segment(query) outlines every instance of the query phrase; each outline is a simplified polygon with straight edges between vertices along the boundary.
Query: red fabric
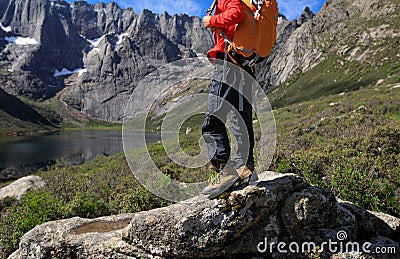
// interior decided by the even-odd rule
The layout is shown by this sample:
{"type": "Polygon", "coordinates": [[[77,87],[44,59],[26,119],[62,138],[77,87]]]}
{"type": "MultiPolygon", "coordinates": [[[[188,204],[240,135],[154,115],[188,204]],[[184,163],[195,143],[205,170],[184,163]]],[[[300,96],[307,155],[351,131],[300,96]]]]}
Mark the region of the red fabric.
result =
{"type": "MultiPolygon", "coordinates": [[[[244,17],[244,12],[243,14],[241,0],[218,0],[218,3],[216,7],[215,14],[211,17],[210,22],[210,26],[223,31],[228,38],[232,40],[234,33],[236,24],[240,23],[244,17]]],[[[218,52],[224,52],[224,38],[217,33],[214,33],[214,47],[207,52],[208,57],[215,59],[218,52]]]]}

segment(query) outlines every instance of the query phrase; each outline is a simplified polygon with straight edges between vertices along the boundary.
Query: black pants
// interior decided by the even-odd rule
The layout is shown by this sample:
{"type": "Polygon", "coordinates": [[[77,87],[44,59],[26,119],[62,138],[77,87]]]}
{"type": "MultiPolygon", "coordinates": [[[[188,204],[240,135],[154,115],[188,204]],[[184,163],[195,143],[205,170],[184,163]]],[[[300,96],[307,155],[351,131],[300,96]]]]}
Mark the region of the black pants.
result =
{"type": "MultiPolygon", "coordinates": [[[[203,137],[207,145],[208,154],[212,163],[215,167],[219,168],[221,164],[232,162],[237,169],[243,165],[254,165],[254,156],[253,152],[254,144],[254,135],[252,123],[252,108],[251,104],[252,90],[252,78],[243,82],[238,69],[227,69],[219,62],[215,65],[214,78],[210,86],[207,110],[202,128],[203,137]],[[236,159],[231,158],[231,150],[230,143],[225,123],[228,114],[231,114],[230,129],[231,134],[235,137],[238,147],[236,159]],[[241,93],[232,86],[238,84],[243,83],[241,93]],[[228,82],[232,87],[222,82],[224,71],[228,82]]],[[[254,78],[254,75],[251,68],[246,65],[241,67],[254,78]]],[[[223,53],[219,53],[216,58],[223,59],[223,53]]]]}

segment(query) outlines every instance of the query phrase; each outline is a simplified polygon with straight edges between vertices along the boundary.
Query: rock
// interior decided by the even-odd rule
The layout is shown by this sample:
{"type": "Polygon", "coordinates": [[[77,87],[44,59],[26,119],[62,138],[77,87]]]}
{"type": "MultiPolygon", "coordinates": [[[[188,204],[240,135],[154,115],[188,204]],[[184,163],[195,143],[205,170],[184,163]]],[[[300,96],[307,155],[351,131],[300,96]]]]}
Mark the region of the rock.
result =
{"type": "Polygon", "coordinates": [[[22,199],[21,198],[28,190],[44,187],[46,183],[45,182],[41,177],[33,175],[29,175],[31,176],[25,176],[0,189],[0,199],[3,199],[7,197],[14,197],[18,199],[22,199]]]}
{"type": "Polygon", "coordinates": [[[356,238],[358,229],[357,228],[355,216],[348,210],[347,210],[340,205],[332,194],[324,190],[312,186],[292,194],[287,198],[282,208],[281,217],[290,235],[291,239],[308,241],[334,239],[336,238],[336,233],[341,230],[346,229],[346,232],[353,234],[352,238],[356,238]]]}
{"type": "MultiPolygon", "coordinates": [[[[338,241],[339,232],[346,234],[346,238],[340,240],[364,243],[371,242],[371,248],[389,246],[399,249],[399,235],[390,238],[382,233],[374,232],[379,228],[371,228],[371,235],[365,236],[357,213],[347,208],[348,204],[338,200],[329,192],[307,184],[299,176],[292,174],[280,174],[272,172],[266,172],[260,175],[261,180],[257,187],[251,186],[232,192],[227,198],[209,200],[203,196],[197,196],[190,200],[165,207],[143,212],[91,219],[74,218],[50,222],[37,226],[22,237],[18,250],[13,253],[9,258],[162,258],[216,257],[248,258],[253,256],[279,258],[305,258],[303,253],[280,253],[275,245],[279,242],[313,242],[320,244],[329,240],[338,241]]],[[[365,252],[356,253],[347,251],[330,252],[326,249],[321,254],[322,258],[358,258],[365,256],[365,252]]],[[[386,215],[390,219],[388,228],[392,228],[399,219],[386,215]]],[[[371,253],[368,258],[377,258],[371,253]]]]}
{"type": "Polygon", "coordinates": [[[128,254],[134,255],[135,248],[121,240],[121,235],[125,230],[132,218],[133,214],[123,214],[116,216],[103,217],[95,219],[84,219],[77,217],[61,221],[49,222],[36,227],[27,233],[22,237],[19,249],[9,256],[9,258],[61,258],[93,258],[129,258],[128,254]]]}
{"type": "Polygon", "coordinates": [[[212,45],[211,30],[204,28],[200,18],[181,15],[155,14],[147,9],[138,14],[134,13],[132,8],[122,9],[114,2],[107,4],[102,3],[90,4],[84,1],[67,2],[63,0],[7,0],[1,2],[0,7],[6,7],[0,11],[0,24],[13,30],[7,33],[0,28],[0,84],[3,89],[12,94],[25,96],[35,100],[45,100],[52,97],[65,88],[60,94],[59,99],[65,104],[86,116],[109,121],[121,121],[128,98],[141,79],[157,67],[184,57],[194,57],[199,53],[204,54],[212,45]],[[30,45],[10,44],[4,37],[18,37],[35,39],[38,44],[30,45]],[[74,73],[62,76],[55,76],[55,70],[77,71],[81,69],[82,73],[74,73]],[[93,46],[95,39],[101,39],[93,46]]]}
{"type": "Polygon", "coordinates": [[[310,10],[306,8],[297,20],[289,21],[284,18],[279,19],[277,31],[277,40],[270,56],[263,61],[258,67],[258,71],[257,80],[267,88],[271,88],[281,85],[297,73],[305,73],[333,55],[340,55],[352,60],[364,61],[372,57],[371,53],[376,53],[375,49],[371,47],[384,39],[399,37],[398,31],[392,29],[380,17],[393,17],[389,20],[398,19],[399,5],[391,1],[379,0],[356,0],[352,1],[344,0],[332,0],[325,3],[317,14],[314,15],[310,10]],[[349,42],[353,48],[360,48],[366,51],[358,53],[354,56],[349,56],[350,52],[345,55],[335,53],[344,46],[348,47],[349,42]],[[369,28],[370,25],[376,22],[378,24],[372,28],[369,28]],[[359,27],[358,24],[364,24],[359,27]]]}
{"type": "MultiPolygon", "coordinates": [[[[76,113],[80,113],[84,116],[110,121],[121,121],[127,100],[140,81],[148,74],[164,64],[186,57],[204,56],[212,44],[212,31],[204,28],[200,18],[184,15],[155,14],[148,10],[135,14],[132,8],[122,9],[114,2],[89,4],[85,1],[77,1],[70,3],[63,0],[3,0],[0,4],[0,22],[4,27],[11,28],[10,33],[0,29],[0,86],[9,93],[16,95],[22,95],[35,100],[45,100],[58,94],[59,99],[76,113]],[[5,37],[26,37],[35,39],[39,44],[29,45],[8,44],[5,37]],[[58,77],[54,77],[54,72],[64,68],[73,71],[82,69],[80,74],[76,73],[58,77]],[[96,39],[101,39],[95,47],[92,43],[96,39]]],[[[399,5],[392,1],[382,0],[333,0],[327,2],[316,15],[307,7],[297,20],[288,21],[282,14],[278,17],[277,40],[270,56],[257,66],[257,79],[265,89],[277,87],[298,74],[307,72],[328,58],[339,56],[341,60],[361,62],[365,63],[383,49],[391,47],[385,45],[381,48],[374,47],[392,38],[399,37],[399,31],[387,21],[398,21],[399,5]]]]}
{"type": "Polygon", "coordinates": [[[309,20],[310,20],[314,17],[314,13],[311,11],[309,7],[306,7],[300,16],[297,20],[297,24],[301,26],[301,25],[309,20]]]}
{"type": "Polygon", "coordinates": [[[371,211],[367,210],[347,201],[339,201],[342,206],[346,208],[350,211],[356,216],[359,230],[365,233],[376,233],[383,236],[392,237],[396,237],[400,236],[400,219],[384,213],[371,211]]]}

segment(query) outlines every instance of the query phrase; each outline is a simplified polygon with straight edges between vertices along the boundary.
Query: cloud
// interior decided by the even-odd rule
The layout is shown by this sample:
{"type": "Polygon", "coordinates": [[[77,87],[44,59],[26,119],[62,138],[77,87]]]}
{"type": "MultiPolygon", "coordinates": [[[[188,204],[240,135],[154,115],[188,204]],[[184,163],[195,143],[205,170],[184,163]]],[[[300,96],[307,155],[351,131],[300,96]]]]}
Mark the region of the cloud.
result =
{"type": "Polygon", "coordinates": [[[284,14],[289,20],[293,19],[297,19],[307,5],[313,12],[318,12],[325,1],[323,0],[278,0],[278,4],[280,12],[284,14]]]}
{"type": "Polygon", "coordinates": [[[121,0],[117,0],[118,5],[123,8],[132,7],[136,11],[134,12],[139,12],[144,9],[148,9],[153,12],[161,14],[166,11],[170,14],[184,14],[182,13],[193,15],[200,15],[203,10],[201,6],[197,1],[189,0],[177,0],[173,1],[169,0],[144,1],[143,0],[137,1],[121,0]]]}

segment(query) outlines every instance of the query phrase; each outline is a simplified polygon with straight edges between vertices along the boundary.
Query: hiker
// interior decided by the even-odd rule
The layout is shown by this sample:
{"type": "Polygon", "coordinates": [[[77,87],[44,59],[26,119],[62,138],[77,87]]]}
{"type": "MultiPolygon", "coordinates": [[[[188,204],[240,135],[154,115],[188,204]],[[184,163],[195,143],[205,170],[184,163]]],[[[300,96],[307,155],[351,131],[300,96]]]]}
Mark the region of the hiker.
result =
{"type": "Polygon", "coordinates": [[[203,19],[203,23],[206,28],[211,28],[214,32],[214,47],[208,51],[207,56],[212,60],[222,60],[222,62],[215,62],[214,77],[210,86],[208,101],[208,105],[202,128],[202,134],[207,146],[208,154],[211,160],[211,164],[210,169],[214,170],[218,172],[218,178],[215,183],[211,183],[203,189],[202,193],[212,199],[233,185],[238,182],[248,182],[251,177],[252,181],[256,180],[256,174],[254,173],[254,157],[253,153],[254,143],[254,136],[252,122],[252,112],[251,97],[252,87],[251,83],[246,85],[241,93],[229,85],[221,82],[224,72],[228,82],[232,82],[231,78],[237,78],[238,80],[233,80],[233,84],[237,84],[240,77],[232,74],[238,72],[231,69],[227,70],[223,64],[223,60],[238,65],[254,78],[254,72],[247,59],[239,54],[232,51],[227,53],[226,37],[232,40],[234,33],[236,24],[240,23],[244,16],[241,0],[218,0],[214,15],[206,15],[203,19]],[[231,149],[227,132],[224,121],[229,113],[231,114],[231,123],[230,127],[232,135],[235,137],[238,145],[237,158],[231,160],[231,149]],[[222,31],[224,35],[220,35],[217,31],[222,31]]]}

